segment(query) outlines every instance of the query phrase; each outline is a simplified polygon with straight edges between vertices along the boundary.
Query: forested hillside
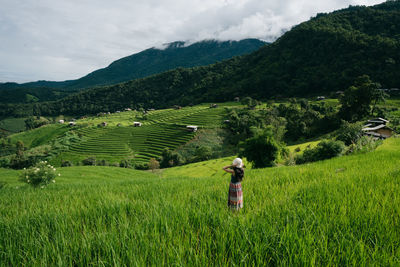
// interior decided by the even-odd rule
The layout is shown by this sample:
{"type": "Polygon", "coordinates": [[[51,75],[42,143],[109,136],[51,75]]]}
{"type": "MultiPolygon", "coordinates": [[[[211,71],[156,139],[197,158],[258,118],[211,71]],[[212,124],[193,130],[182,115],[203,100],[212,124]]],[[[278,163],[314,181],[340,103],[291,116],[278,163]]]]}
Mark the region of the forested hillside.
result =
{"type": "Polygon", "coordinates": [[[245,39],[240,41],[219,41],[211,40],[188,44],[184,42],[177,42],[171,43],[162,48],[151,48],[124,58],[115,61],[105,68],[97,70],[79,79],[60,82],[42,81],[21,84],[11,83],[0,84],[0,103],[27,103],[60,99],[74,92],[90,87],[115,84],[149,76],[179,67],[190,67],[207,65],[236,56],[250,53],[267,44],[259,39],[245,39]]]}
{"type": "Polygon", "coordinates": [[[259,99],[281,96],[308,96],[324,94],[348,88],[359,75],[368,74],[374,82],[379,82],[385,88],[400,87],[400,1],[390,1],[372,7],[354,6],[328,14],[321,14],[293,28],[275,42],[251,54],[208,66],[188,69],[179,68],[161,74],[116,85],[93,89],[69,96],[59,101],[16,108],[11,106],[9,111],[15,114],[30,112],[45,114],[84,114],[102,111],[110,111],[128,106],[135,108],[142,106],[160,108],[178,104],[183,105],[205,102],[230,100],[237,96],[249,96],[259,99]]]}

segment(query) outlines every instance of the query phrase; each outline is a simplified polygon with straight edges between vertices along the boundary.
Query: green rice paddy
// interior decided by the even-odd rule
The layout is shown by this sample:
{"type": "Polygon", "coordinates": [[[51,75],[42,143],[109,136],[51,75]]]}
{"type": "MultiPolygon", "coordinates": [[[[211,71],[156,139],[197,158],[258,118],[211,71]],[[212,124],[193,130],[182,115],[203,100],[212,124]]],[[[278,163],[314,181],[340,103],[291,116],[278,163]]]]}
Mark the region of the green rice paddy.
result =
{"type": "Polygon", "coordinates": [[[305,165],[247,170],[243,184],[245,208],[237,213],[227,210],[226,203],[229,175],[220,170],[222,166],[231,163],[231,157],[217,162],[206,162],[170,169],[162,173],[152,173],[112,167],[80,167],[60,168],[61,177],[53,184],[43,189],[34,189],[17,181],[19,171],[0,169],[0,182],[5,183],[0,189],[0,266],[124,266],[175,265],[179,266],[250,265],[333,266],[400,266],[400,138],[387,139],[375,152],[341,157],[305,165]]]}

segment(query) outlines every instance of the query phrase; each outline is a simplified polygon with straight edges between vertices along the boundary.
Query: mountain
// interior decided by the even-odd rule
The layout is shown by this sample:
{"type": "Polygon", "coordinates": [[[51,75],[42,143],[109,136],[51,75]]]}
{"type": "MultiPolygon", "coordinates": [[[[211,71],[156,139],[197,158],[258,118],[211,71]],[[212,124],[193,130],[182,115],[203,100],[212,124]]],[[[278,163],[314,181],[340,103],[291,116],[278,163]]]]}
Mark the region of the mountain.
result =
{"type": "Polygon", "coordinates": [[[60,82],[44,81],[31,82],[22,84],[12,83],[6,83],[0,84],[0,89],[2,93],[0,100],[1,103],[8,103],[27,102],[32,101],[27,94],[35,97],[39,101],[55,100],[63,97],[69,94],[86,88],[100,86],[109,85],[145,77],[180,67],[190,67],[207,65],[236,56],[250,53],[267,44],[259,39],[245,39],[240,41],[224,41],[208,40],[191,44],[187,44],[184,42],[175,42],[165,45],[163,49],[155,48],[151,48],[130,56],[122,58],[111,63],[108,67],[97,70],[79,79],[60,82]]]}
{"type": "Polygon", "coordinates": [[[232,100],[236,96],[249,96],[259,99],[266,99],[279,96],[313,96],[343,90],[350,86],[359,75],[368,74],[373,81],[381,83],[383,88],[400,87],[400,1],[389,1],[372,7],[354,6],[327,14],[319,14],[315,17],[294,27],[272,44],[262,47],[253,53],[207,66],[187,69],[180,68],[145,78],[105,87],[92,89],[71,95],[59,101],[16,108],[16,114],[24,109],[35,110],[44,114],[83,114],[114,110],[129,106],[162,108],[176,104],[185,105],[194,103],[232,100]]]}

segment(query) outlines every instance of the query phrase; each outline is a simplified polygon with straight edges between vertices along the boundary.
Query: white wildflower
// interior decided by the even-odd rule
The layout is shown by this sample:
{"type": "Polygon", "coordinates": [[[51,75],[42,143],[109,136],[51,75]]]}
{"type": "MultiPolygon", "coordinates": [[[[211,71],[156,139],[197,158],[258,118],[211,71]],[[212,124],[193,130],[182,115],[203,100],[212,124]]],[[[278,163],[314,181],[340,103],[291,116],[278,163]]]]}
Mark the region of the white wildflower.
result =
{"type": "Polygon", "coordinates": [[[57,181],[53,180],[51,181],[54,183],[57,181]]]}
{"type": "Polygon", "coordinates": [[[30,180],[27,180],[27,183],[30,183],[30,180]]]}
{"type": "Polygon", "coordinates": [[[42,190],[44,187],[45,186],[41,186],[42,190]]]}
{"type": "Polygon", "coordinates": [[[25,170],[26,170],[26,168],[22,168],[25,170]]]}
{"type": "Polygon", "coordinates": [[[27,176],[26,174],[26,178],[29,178],[28,174],[27,176]]]}
{"type": "Polygon", "coordinates": [[[59,176],[61,176],[60,172],[58,175],[59,176]]]}

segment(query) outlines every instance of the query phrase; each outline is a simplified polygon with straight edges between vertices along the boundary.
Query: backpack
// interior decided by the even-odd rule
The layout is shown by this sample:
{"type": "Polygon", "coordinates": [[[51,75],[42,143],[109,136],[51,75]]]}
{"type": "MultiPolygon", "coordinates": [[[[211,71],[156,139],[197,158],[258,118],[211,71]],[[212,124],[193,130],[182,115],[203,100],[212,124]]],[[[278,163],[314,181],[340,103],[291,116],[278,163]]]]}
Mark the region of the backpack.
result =
{"type": "Polygon", "coordinates": [[[244,170],[245,169],[241,168],[234,167],[233,169],[235,173],[235,177],[240,183],[243,179],[244,175],[244,170]]]}

